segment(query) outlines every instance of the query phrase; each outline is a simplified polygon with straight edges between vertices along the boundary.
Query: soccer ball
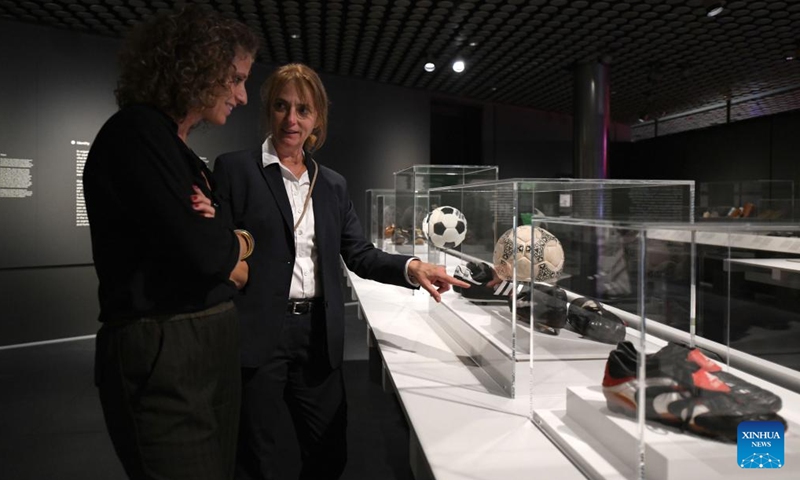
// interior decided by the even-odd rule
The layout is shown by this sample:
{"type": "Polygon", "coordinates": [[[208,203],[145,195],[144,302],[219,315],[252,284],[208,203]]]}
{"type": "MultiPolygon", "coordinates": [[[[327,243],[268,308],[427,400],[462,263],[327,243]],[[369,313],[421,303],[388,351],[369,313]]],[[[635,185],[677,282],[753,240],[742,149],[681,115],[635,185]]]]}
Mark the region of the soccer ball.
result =
{"type": "Polygon", "coordinates": [[[467,229],[467,222],[464,216],[460,211],[453,207],[447,206],[442,206],[433,210],[428,217],[427,228],[428,238],[433,245],[440,248],[454,248],[461,244],[465,238],[467,229]]]}
{"type": "Polygon", "coordinates": [[[422,233],[425,239],[425,240],[429,240],[429,235],[428,231],[429,223],[429,219],[431,214],[430,212],[425,215],[425,216],[422,221],[421,228],[422,233]]]}
{"type": "Polygon", "coordinates": [[[501,279],[508,281],[512,280],[514,262],[516,261],[518,281],[529,281],[544,282],[557,279],[563,269],[565,257],[563,249],[558,239],[548,231],[542,228],[525,225],[516,228],[516,251],[514,247],[514,229],[510,229],[503,234],[497,242],[495,246],[493,259],[496,272],[501,279]]]}

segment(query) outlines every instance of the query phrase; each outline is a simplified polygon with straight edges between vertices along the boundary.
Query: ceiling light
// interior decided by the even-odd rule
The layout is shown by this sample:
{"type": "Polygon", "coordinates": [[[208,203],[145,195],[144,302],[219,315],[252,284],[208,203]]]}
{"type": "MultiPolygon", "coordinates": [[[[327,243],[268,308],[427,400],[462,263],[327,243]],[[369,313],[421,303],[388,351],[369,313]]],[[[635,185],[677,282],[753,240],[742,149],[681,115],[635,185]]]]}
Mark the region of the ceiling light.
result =
{"type": "Polygon", "coordinates": [[[424,70],[427,72],[433,72],[435,69],[435,64],[431,62],[427,62],[424,66],[424,70]]]}
{"type": "Polygon", "coordinates": [[[478,42],[474,41],[470,42],[469,45],[470,47],[474,47],[478,45],[478,42]]]}
{"type": "Polygon", "coordinates": [[[794,56],[788,55],[790,56],[786,56],[786,60],[789,61],[790,61],[794,60],[794,56]]]}
{"type": "Polygon", "coordinates": [[[714,17],[720,14],[724,9],[725,1],[715,1],[708,4],[707,9],[707,17],[714,17]]]}
{"type": "Polygon", "coordinates": [[[455,72],[460,73],[464,71],[465,69],[465,65],[464,61],[460,60],[456,60],[452,65],[452,68],[455,72]]]}
{"type": "Polygon", "coordinates": [[[290,38],[293,39],[298,39],[300,38],[300,34],[298,33],[292,33],[291,35],[290,33],[290,38]]]}

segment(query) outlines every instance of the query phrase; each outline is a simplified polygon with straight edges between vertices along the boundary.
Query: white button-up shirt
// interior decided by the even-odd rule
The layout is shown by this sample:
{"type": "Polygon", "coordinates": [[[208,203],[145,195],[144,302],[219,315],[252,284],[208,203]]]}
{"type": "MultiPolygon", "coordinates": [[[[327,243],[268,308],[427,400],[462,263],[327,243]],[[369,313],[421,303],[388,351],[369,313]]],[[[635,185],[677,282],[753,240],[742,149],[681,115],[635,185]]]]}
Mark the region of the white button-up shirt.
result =
{"type": "MultiPolygon", "coordinates": [[[[322,294],[321,282],[319,278],[318,257],[316,245],[313,200],[309,198],[305,214],[301,222],[294,231],[294,237],[296,253],[289,297],[293,299],[311,298],[322,294]]],[[[284,185],[288,196],[293,215],[292,226],[296,224],[302,213],[304,204],[310,188],[309,173],[307,169],[299,179],[287,168],[280,162],[270,136],[262,146],[262,162],[264,166],[276,163],[280,166],[284,185]]]]}

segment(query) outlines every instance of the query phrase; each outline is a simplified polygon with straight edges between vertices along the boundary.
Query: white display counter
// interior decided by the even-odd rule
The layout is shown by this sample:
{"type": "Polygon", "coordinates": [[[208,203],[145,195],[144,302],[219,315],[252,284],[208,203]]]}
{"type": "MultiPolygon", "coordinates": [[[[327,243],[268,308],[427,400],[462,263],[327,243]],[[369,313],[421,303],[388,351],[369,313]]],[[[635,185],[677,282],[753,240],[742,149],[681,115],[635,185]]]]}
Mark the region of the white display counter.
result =
{"type": "MultiPolygon", "coordinates": [[[[443,331],[436,317],[450,315],[457,293],[445,292],[442,304],[432,306],[428,294],[363,280],[348,271],[348,280],[371,332],[371,337],[382,362],[385,385],[395,390],[410,427],[412,469],[417,479],[459,480],[553,478],[634,479],[638,472],[631,471],[631,455],[636,455],[636,424],[632,419],[609,414],[601,397],[598,372],[602,372],[605,360],[591,355],[570,360],[536,362],[536,385],[531,386],[528,361],[518,361],[515,371],[516,397],[512,398],[473,359],[469,353],[443,331]]],[[[702,479],[743,478],[751,473],[736,466],[736,446],[699,438],[649,422],[647,477],[667,480],[693,478],[690,472],[702,473],[702,479]]],[[[796,478],[800,446],[800,395],[734,369],[734,373],[751,382],[770,389],[785,399],[781,414],[789,424],[786,440],[787,467],[769,474],[775,478],[796,478]]],[[[666,343],[659,340],[652,351],[666,343]]],[[[503,349],[502,338],[496,347],[503,349]]]]}
{"type": "MultiPolygon", "coordinates": [[[[429,298],[427,294],[365,280],[348,271],[348,278],[381,356],[385,382],[393,387],[406,416],[411,434],[411,453],[412,469],[417,480],[432,478],[439,480],[476,480],[548,478],[564,480],[585,478],[576,466],[529,420],[530,402],[527,394],[511,399],[463,352],[445,342],[428,319],[429,298]]],[[[560,395],[553,395],[554,401],[562,404],[548,406],[563,409],[564,385],[560,395]]],[[[445,296],[457,294],[448,291],[445,296]]]]}

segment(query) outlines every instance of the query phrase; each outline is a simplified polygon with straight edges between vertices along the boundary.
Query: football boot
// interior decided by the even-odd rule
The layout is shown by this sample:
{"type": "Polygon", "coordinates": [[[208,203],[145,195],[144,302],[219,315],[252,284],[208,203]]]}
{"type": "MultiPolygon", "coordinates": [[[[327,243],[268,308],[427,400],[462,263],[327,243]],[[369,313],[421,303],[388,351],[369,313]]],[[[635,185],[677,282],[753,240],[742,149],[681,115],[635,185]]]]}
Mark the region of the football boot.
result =
{"type": "MultiPolygon", "coordinates": [[[[721,366],[707,357],[698,349],[671,342],[656,353],[647,356],[647,364],[657,364],[657,368],[676,376],[685,383],[690,383],[689,377],[696,375],[698,371],[707,372],[721,381],[729,388],[731,397],[746,410],[753,413],[776,413],[782,408],[782,399],[777,395],[742,379],[733,374],[723,371],[721,366]]],[[[634,362],[637,354],[634,345],[629,342],[622,342],[617,348],[624,353],[634,362]]]]}
{"type": "MultiPolygon", "coordinates": [[[[533,288],[526,284],[522,287],[516,296],[517,316],[519,320],[529,324],[531,312],[531,306],[533,306],[534,329],[543,333],[557,336],[567,323],[567,296],[563,288],[545,283],[533,282],[533,288]]],[[[511,297],[508,298],[509,308],[512,308],[511,297]]]]}
{"type": "Polygon", "coordinates": [[[393,230],[392,241],[396,245],[404,245],[410,242],[409,237],[407,230],[396,228],[393,230]]]}
{"type": "Polygon", "coordinates": [[[579,297],[568,304],[567,323],[568,328],[589,339],[605,343],[616,344],[624,340],[626,335],[626,325],[621,319],[604,308],[601,303],[587,297],[579,297]]]}
{"type": "Polygon", "coordinates": [[[470,284],[470,288],[464,288],[454,285],[453,290],[461,295],[465,298],[476,303],[483,304],[495,302],[501,302],[505,303],[513,290],[512,282],[505,281],[501,281],[493,287],[486,286],[494,277],[493,267],[486,263],[469,262],[465,265],[457,265],[453,276],[458,279],[470,284]]]}
{"type": "MultiPolygon", "coordinates": [[[[740,403],[731,392],[730,387],[710,372],[699,369],[687,377],[680,366],[672,366],[648,356],[646,364],[645,418],[725,442],[736,443],[738,424],[743,421],[780,421],[786,426],[785,419],[773,412],[758,412],[740,403]]],[[[602,384],[603,391],[609,410],[629,416],[636,416],[639,384],[637,376],[637,363],[631,356],[632,345],[621,345],[609,354],[602,384]]],[[[632,349],[634,359],[637,352],[632,349]]]]}

